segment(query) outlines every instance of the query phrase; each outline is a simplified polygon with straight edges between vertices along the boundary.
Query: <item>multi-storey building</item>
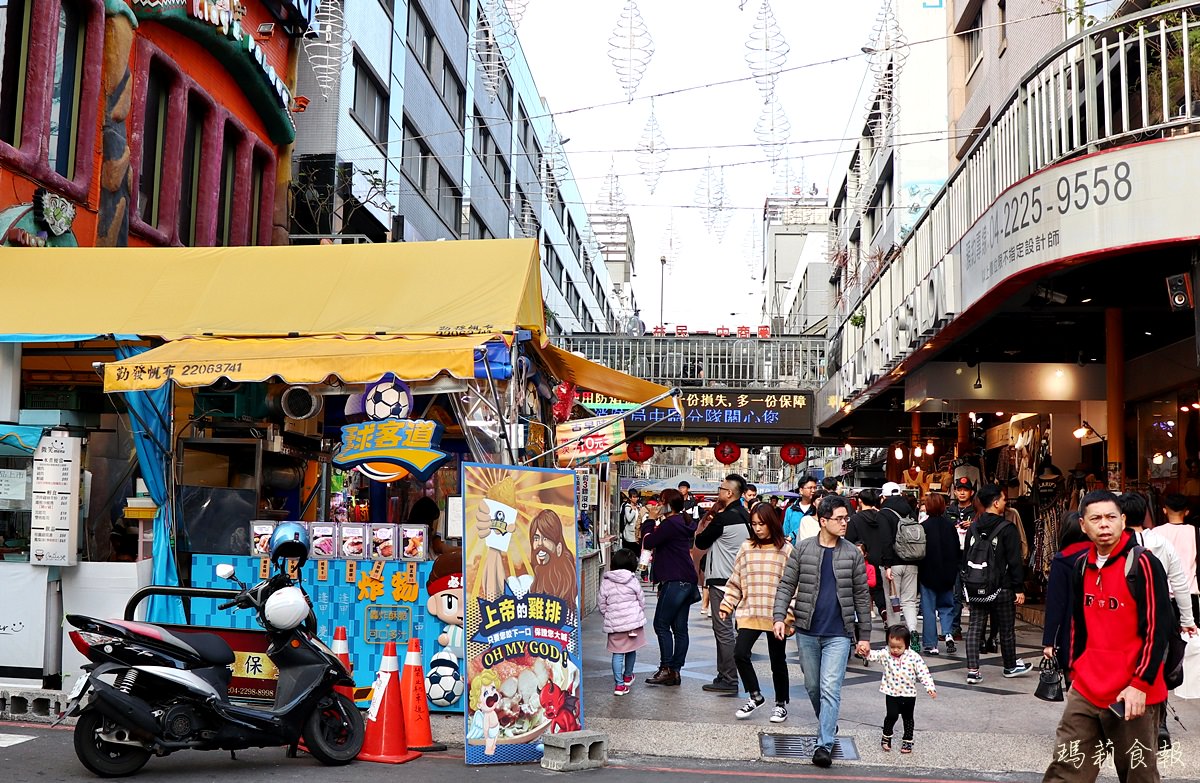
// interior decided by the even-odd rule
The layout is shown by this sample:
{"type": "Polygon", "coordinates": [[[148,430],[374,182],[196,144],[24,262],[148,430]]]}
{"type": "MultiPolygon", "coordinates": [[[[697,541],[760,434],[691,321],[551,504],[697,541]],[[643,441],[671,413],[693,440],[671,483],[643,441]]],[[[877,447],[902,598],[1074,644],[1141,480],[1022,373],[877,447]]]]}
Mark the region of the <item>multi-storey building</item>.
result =
{"type": "MultiPolygon", "coordinates": [[[[898,467],[929,463],[953,444],[987,453],[982,466],[986,480],[1016,479],[1013,492],[1024,493],[1032,475],[1067,478],[1074,487],[1135,483],[1200,499],[1200,456],[1194,446],[1200,427],[1200,375],[1195,368],[1195,304],[1197,243],[1188,209],[1200,186],[1188,165],[1200,143],[1200,79],[1188,43],[1200,4],[1185,1],[1138,10],[1134,3],[1070,4],[1067,13],[1049,14],[1043,6],[987,1],[948,4],[946,27],[955,34],[948,70],[951,137],[972,129],[967,146],[951,146],[956,166],[908,232],[856,290],[845,290],[831,337],[828,381],[817,396],[819,426],[825,434],[893,440],[898,467]]],[[[842,231],[854,225],[835,210],[842,231]]]]}
{"type": "Polygon", "coordinates": [[[295,233],[299,242],[334,235],[379,241],[536,237],[541,241],[542,277],[549,327],[556,334],[613,330],[619,301],[596,243],[592,243],[588,217],[551,115],[540,96],[517,37],[503,17],[503,3],[409,1],[345,0],[335,9],[346,30],[341,70],[331,77],[320,66],[327,54],[320,45],[306,47],[300,62],[298,84],[311,97],[308,111],[298,119],[295,233]],[[311,195],[315,211],[304,203],[311,195]]]}
{"type": "Polygon", "coordinates": [[[769,326],[773,335],[822,334],[832,300],[826,237],[828,226],[827,199],[816,196],[771,196],[764,204],[764,249],[759,277],[763,282],[763,309],[760,324],[769,326]]]}

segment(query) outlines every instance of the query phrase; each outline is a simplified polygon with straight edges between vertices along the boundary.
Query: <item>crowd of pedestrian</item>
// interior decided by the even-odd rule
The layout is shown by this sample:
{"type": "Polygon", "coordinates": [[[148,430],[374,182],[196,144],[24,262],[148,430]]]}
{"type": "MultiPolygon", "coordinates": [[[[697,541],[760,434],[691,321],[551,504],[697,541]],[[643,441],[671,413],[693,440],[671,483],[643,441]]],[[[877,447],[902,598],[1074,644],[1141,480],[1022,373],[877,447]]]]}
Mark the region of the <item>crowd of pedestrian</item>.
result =
{"type": "MultiPolygon", "coordinates": [[[[644,504],[632,496],[621,508],[623,552],[600,591],[617,695],[628,692],[644,619],[627,593],[636,569],[659,591],[652,624],[659,643],[659,667],[647,684],[678,687],[688,651],[688,611],[707,594],[717,655],[717,675],[702,690],[748,697],[734,717],[747,720],[767,704],[750,657],[760,637],[766,636],[774,700],[770,722],[787,721],[790,685],[786,656],[786,640],[795,638],[803,682],[819,726],[813,763],[824,768],[832,763],[843,681],[852,655],[881,665],[885,710],[879,746],[891,752],[896,723],[902,721],[901,754],[914,752],[914,710],[919,687],[936,699],[936,687],[924,658],[965,648],[967,686],[982,683],[980,656],[999,651],[1004,678],[1020,677],[1033,667],[1016,656],[1015,615],[1025,598],[1028,549],[1022,525],[998,486],[976,487],[969,476],[956,479],[949,498],[936,492],[919,499],[902,494],[896,484],[843,497],[837,486],[802,477],[793,500],[780,510],[777,497],[764,502],[742,476],[730,473],[721,483],[714,502],[704,510],[684,483],[644,504]],[[884,626],[884,647],[871,650],[873,613],[884,626]],[[964,608],[970,609],[966,634],[961,630],[964,608]]],[[[1167,692],[1182,680],[1182,638],[1196,634],[1200,600],[1197,572],[1200,531],[1186,521],[1187,499],[1168,494],[1162,510],[1166,523],[1154,528],[1147,498],[1139,494],[1093,491],[1082,498],[1079,510],[1065,515],[1046,583],[1043,665],[1063,673],[1068,694],[1056,739],[1062,745],[1109,741],[1121,780],[1159,780],[1153,752],[1171,743],[1165,720],[1167,692]],[[1132,764],[1122,745],[1148,750],[1149,763],[1132,764]]],[[[1091,774],[1057,752],[1044,780],[1094,780],[1099,766],[1091,774]]]]}

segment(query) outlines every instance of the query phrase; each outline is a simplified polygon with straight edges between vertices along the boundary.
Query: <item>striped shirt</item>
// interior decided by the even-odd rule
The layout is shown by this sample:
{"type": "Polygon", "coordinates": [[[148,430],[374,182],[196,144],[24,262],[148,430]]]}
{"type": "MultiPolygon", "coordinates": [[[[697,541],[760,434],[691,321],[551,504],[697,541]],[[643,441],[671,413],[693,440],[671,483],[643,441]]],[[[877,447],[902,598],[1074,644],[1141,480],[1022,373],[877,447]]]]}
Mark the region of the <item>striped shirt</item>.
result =
{"type": "Polygon", "coordinates": [[[720,608],[721,612],[732,613],[736,610],[737,626],[748,629],[769,630],[773,628],[773,609],[776,591],[784,572],[784,568],[793,548],[786,540],[781,550],[771,546],[755,547],[747,540],[740,547],[733,566],[733,571],[725,587],[725,596],[720,608]]]}

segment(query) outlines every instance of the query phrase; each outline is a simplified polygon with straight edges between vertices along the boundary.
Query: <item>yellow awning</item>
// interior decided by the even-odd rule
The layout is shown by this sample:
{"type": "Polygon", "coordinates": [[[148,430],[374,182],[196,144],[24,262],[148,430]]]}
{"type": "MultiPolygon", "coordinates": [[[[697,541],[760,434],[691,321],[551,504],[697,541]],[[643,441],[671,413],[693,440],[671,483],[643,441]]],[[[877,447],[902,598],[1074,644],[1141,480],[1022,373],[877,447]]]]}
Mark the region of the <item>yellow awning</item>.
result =
{"type": "Polygon", "coordinates": [[[540,336],[545,330],[537,241],[523,239],[344,245],[216,248],[0,248],[0,262],[6,269],[0,318],[0,334],[133,334],[171,338],[200,335],[262,337],[298,335],[489,335],[522,327],[540,336]]]}
{"type": "Polygon", "coordinates": [[[336,337],[283,338],[197,338],[177,340],[121,361],[104,365],[105,392],[143,391],[158,388],[169,381],[188,387],[208,386],[222,378],[240,382],[264,381],[276,375],[289,384],[320,383],[332,375],[347,383],[369,383],[389,372],[406,381],[429,380],[444,372],[461,379],[475,378],[475,350],[491,337],[477,335],[469,336],[410,338],[365,338],[351,339],[336,337]]]}
{"type": "MultiPolygon", "coordinates": [[[[621,372],[566,351],[551,344],[539,348],[540,353],[554,374],[562,381],[569,381],[581,389],[638,404],[645,403],[668,392],[669,388],[621,372]]],[[[660,400],[654,407],[670,408],[678,406],[677,397],[660,400]]]]}

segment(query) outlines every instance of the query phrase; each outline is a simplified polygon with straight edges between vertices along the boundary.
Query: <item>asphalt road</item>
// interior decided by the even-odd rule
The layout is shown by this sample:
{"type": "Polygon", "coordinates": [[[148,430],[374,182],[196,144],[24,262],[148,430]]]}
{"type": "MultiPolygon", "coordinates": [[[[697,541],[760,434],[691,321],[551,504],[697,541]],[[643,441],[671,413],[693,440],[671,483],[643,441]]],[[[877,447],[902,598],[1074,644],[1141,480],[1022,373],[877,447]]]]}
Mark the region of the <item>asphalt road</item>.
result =
{"type": "MultiPolygon", "coordinates": [[[[236,761],[223,752],[183,753],[151,760],[136,778],[171,783],[208,783],[223,777],[232,781],[354,781],[358,783],[394,783],[407,777],[425,783],[461,783],[472,780],[505,783],[537,777],[555,778],[563,775],[532,766],[465,767],[460,752],[435,753],[401,766],[357,762],[349,767],[326,769],[307,756],[287,760],[281,748],[238,751],[236,761]]],[[[604,783],[641,783],[649,773],[664,783],[737,783],[743,780],[798,781],[840,780],[849,783],[975,783],[979,781],[1002,781],[1009,783],[1040,780],[1040,776],[1017,774],[1002,776],[981,776],[970,771],[870,767],[847,765],[820,770],[806,763],[746,762],[706,762],[658,757],[612,757],[607,768],[573,774],[583,780],[604,783]]],[[[32,783],[94,779],[75,759],[71,730],[30,725],[0,723],[0,765],[7,783],[32,783]]]]}

